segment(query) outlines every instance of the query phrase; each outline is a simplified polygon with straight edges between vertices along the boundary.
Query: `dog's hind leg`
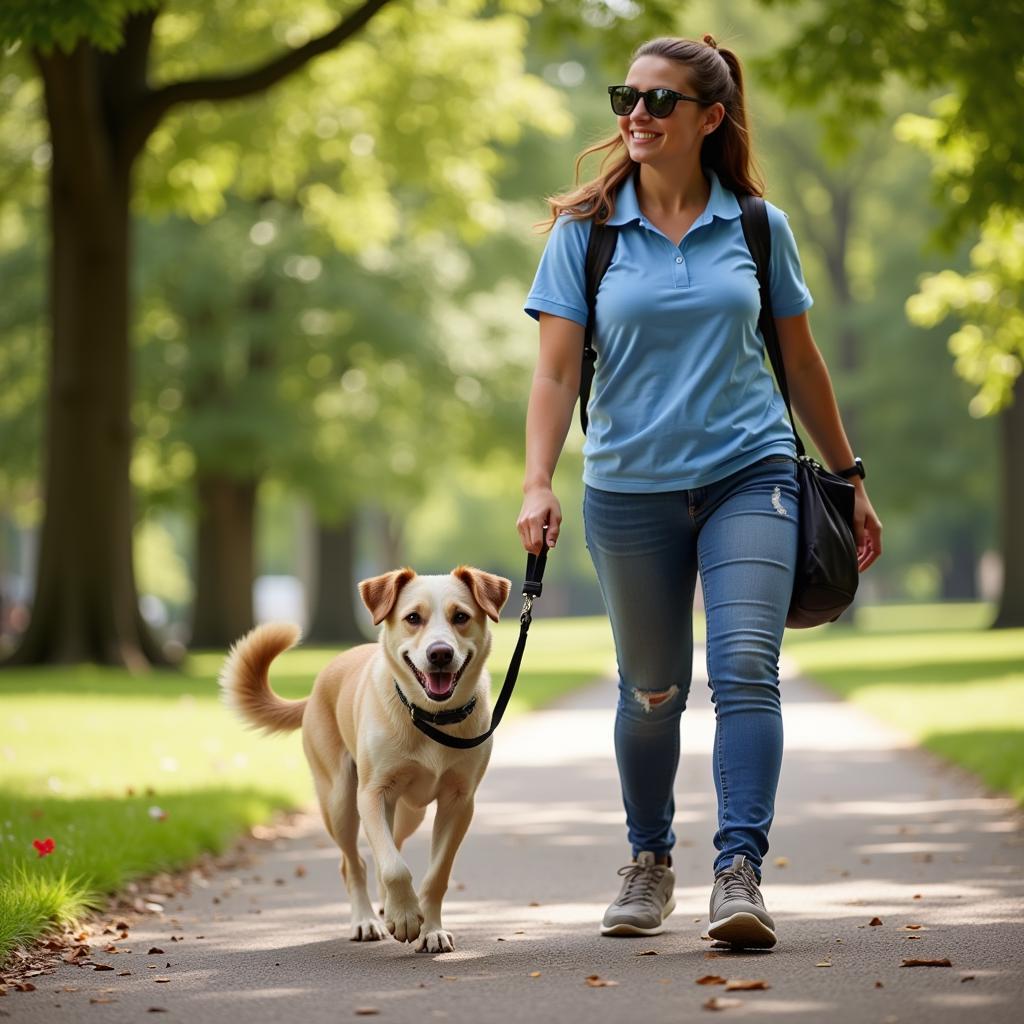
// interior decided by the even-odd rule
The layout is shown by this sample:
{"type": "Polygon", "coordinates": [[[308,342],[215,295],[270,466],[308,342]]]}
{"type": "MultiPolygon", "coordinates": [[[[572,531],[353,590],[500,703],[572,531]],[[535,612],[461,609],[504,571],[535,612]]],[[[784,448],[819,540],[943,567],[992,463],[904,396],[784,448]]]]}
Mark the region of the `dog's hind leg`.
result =
{"type": "Polygon", "coordinates": [[[344,752],[342,765],[329,797],[329,804],[324,814],[332,819],[330,830],[341,850],[341,874],[349,894],[352,912],[351,940],[356,941],[372,941],[384,939],[388,933],[374,913],[367,888],[366,864],[358,852],[358,838],[360,821],[357,800],[357,773],[354,761],[348,752],[344,752]]]}
{"type": "Polygon", "coordinates": [[[400,799],[397,805],[394,822],[393,833],[396,846],[400,851],[403,844],[416,830],[422,822],[426,813],[426,807],[415,807],[400,799]]]}

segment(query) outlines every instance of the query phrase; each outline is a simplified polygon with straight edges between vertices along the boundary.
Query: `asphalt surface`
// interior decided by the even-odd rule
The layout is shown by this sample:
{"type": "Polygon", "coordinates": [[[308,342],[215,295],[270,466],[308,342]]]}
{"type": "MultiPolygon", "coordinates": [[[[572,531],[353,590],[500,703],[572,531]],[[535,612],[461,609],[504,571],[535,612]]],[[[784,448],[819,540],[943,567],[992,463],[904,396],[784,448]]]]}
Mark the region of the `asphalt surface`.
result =
{"type": "MultiPolygon", "coordinates": [[[[293,817],[239,845],[233,869],[191,874],[187,892],[165,902],[164,912],[133,916],[128,939],[94,936],[90,961],[112,965],[113,971],[70,965],[35,979],[36,992],[10,992],[0,1002],[0,1016],[28,1022],[178,1020],[189,1023],[297,1021],[309,1024],[367,1016],[390,1022],[564,1022],[676,1021],[704,1016],[712,999],[731,1017],[817,1022],[1016,1021],[1024,1020],[1024,833],[1011,801],[988,794],[974,779],[915,748],[907,739],[805,681],[789,677],[783,683],[786,755],[762,889],[781,938],[772,952],[729,954],[703,939],[710,890],[715,806],[710,755],[714,718],[703,681],[696,679],[683,723],[683,755],[677,782],[677,908],[660,937],[603,939],[596,930],[605,906],[618,890],[616,871],[628,858],[612,748],[613,683],[601,682],[550,710],[508,721],[497,731],[492,766],[478,794],[476,816],[456,863],[444,919],[458,946],[453,953],[431,956],[394,941],[358,944],[348,940],[348,902],[338,874],[338,856],[315,812],[293,817]],[[766,982],[763,990],[732,990],[696,981],[706,976],[766,982]],[[952,966],[900,966],[907,959],[948,959],[952,966]],[[123,952],[100,952],[107,942],[123,952]]],[[[417,881],[426,866],[429,818],[405,850],[417,881]]]]}

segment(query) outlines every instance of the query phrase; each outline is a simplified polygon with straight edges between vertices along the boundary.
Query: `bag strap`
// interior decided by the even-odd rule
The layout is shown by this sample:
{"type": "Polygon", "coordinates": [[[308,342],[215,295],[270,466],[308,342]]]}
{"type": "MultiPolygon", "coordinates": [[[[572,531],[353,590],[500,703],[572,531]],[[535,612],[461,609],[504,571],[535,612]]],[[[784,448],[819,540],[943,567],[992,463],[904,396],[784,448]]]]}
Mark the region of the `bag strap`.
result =
{"type": "MultiPolygon", "coordinates": [[[[447,747],[459,749],[470,749],[478,746],[490,738],[500,724],[516,684],[532,619],[532,608],[534,600],[542,594],[542,581],[548,553],[547,537],[545,532],[539,554],[528,553],[523,589],[524,602],[520,617],[520,634],[500,693],[493,710],[490,724],[486,732],[474,737],[461,737],[441,732],[421,717],[421,708],[402,700],[410,714],[414,726],[426,736],[447,747]]],[[[398,693],[400,700],[402,695],[399,689],[398,693]]]]}
{"type": "Polygon", "coordinates": [[[586,435],[588,424],[587,411],[597,354],[593,347],[593,340],[596,318],[596,298],[598,289],[611,261],[618,238],[618,227],[608,224],[598,224],[592,221],[586,254],[585,271],[585,281],[588,318],[585,330],[580,382],[580,419],[582,430],[586,435]]]}
{"type": "Polygon", "coordinates": [[[800,458],[805,455],[805,448],[795,426],[782,354],[771,303],[769,275],[771,245],[770,226],[766,204],[762,197],[750,195],[740,195],[741,224],[748,249],[755,263],[760,295],[760,311],[758,323],[779,388],[785,402],[796,444],[797,453],[800,458]]]}

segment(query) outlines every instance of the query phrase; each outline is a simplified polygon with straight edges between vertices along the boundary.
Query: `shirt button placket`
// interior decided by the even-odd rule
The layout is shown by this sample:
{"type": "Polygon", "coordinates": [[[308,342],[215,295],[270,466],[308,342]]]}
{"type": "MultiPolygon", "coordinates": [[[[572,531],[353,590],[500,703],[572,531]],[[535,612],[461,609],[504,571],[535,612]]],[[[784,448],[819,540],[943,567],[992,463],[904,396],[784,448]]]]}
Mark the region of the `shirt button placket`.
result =
{"type": "Polygon", "coordinates": [[[677,286],[684,287],[688,285],[688,276],[684,256],[677,254],[674,260],[674,276],[677,286]]]}

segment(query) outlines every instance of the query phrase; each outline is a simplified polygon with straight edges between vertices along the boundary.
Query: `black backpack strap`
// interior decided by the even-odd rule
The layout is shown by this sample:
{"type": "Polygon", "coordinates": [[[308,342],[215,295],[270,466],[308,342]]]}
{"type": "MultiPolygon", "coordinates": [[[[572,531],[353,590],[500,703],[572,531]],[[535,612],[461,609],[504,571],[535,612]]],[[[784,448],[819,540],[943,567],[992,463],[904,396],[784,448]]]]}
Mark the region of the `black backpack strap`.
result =
{"type": "Polygon", "coordinates": [[[618,237],[618,227],[607,224],[598,224],[592,221],[585,262],[585,281],[588,318],[585,330],[580,382],[580,420],[584,435],[588,426],[587,410],[596,360],[596,352],[593,347],[593,339],[596,317],[596,300],[598,289],[611,261],[618,237]]]}
{"type": "Polygon", "coordinates": [[[761,305],[758,323],[779,388],[784,399],[795,439],[798,456],[805,455],[804,445],[797,431],[791,406],[787,380],[771,303],[769,278],[771,243],[770,226],[767,209],[764,199],[758,196],[744,194],[738,196],[741,208],[741,225],[748,249],[755,262],[761,305]]]}

